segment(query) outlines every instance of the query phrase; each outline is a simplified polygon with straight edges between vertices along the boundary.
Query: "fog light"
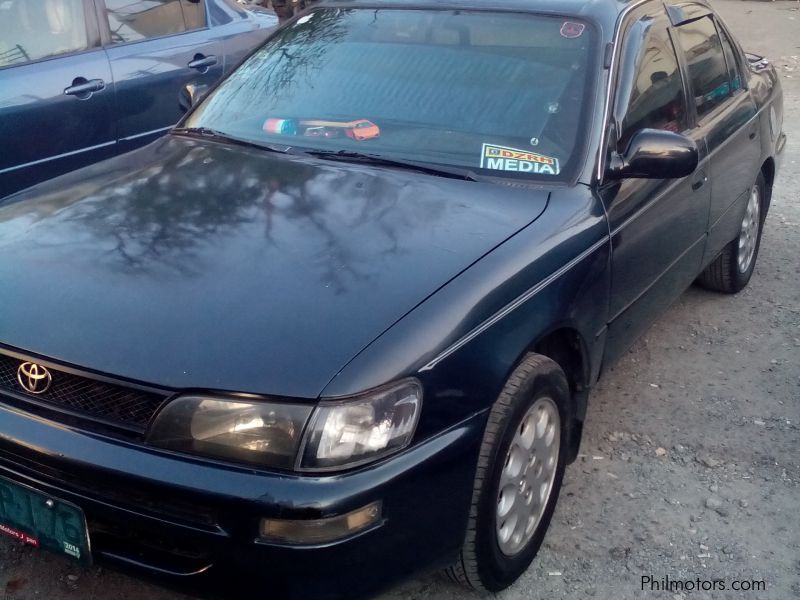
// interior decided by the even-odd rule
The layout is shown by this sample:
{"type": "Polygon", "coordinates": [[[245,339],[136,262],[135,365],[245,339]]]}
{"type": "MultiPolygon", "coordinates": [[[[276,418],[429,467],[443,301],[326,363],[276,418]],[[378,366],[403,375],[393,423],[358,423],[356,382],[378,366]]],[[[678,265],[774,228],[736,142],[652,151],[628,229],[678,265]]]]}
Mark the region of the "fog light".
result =
{"type": "Polygon", "coordinates": [[[323,519],[293,520],[271,519],[262,519],[260,526],[260,539],[267,541],[303,545],[324,543],[347,537],[370,527],[375,524],[381,519],[382,509],[381,502],[377,501],[355,511],[342,515],[323,519]]]}

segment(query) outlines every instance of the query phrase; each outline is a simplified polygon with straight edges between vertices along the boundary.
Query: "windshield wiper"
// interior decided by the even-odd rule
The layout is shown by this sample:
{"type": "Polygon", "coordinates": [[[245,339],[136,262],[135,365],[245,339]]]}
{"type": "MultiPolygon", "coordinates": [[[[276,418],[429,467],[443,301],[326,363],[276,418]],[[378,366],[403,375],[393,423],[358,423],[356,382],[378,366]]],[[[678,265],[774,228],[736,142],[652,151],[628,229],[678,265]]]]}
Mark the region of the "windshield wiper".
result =
{"type": "Polygon", "coordinates": [[[438,176],[477,182],[486,180],[469,169],[431,164],[386,157],[379,155],[346,150],[303,150],[304,154],[328,160],[339,160],[349,162],[366,163],[379,166],[398,167],[438,176]]]}
{"type": "Polygon", "coordinates": [[[220,131],[215,129],[204,127],[175,127],[170,131],[176,134],[203,137],[234,143],[240,145],[247,146],[279,153],[284,154],[289,153],[291,146],[287,146],[267,143],[260,143],[255,141],[237,137],[220,131]]]}
{"type": "Polygon", "coordinates": [[[365,163],[380,166],[396,167],[413,170],[437,176],[470,181],[485,181],[487,180],[468,169],[423,163],[394,158],[388,158],[380,155],[344,150],[313,150],[296,148],[292,146],[264,143],[237,137],[212,128],[204,127],[175,127],[170,131],[175,134],[211,138],[266,150],[283,154],[308,155],[323,159],[365,163]]]}

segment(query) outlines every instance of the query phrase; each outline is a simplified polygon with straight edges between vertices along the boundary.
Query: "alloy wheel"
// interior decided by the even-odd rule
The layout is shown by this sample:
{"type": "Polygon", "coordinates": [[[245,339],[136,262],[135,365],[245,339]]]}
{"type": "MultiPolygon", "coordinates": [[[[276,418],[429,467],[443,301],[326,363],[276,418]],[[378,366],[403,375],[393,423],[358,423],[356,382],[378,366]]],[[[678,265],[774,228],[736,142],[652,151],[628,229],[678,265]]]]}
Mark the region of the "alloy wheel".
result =
{"type": "Polygon", "coordinates": [[[753,185],[744,218],[742,224],[738,241],[738,245],[737,262],[740,273],[746,273],[750,267],[754,257],[758,239],[760,220],[760,193],[758,185],[753,185]]]}
{"type": "Polygon", "coordinates": [[[512,556],[521,552],[533,537],[552,492],[560,449],[561,423],[557,406],[549,397],[541,397],[530,407],[520,422],[506,456],[500,479],[496,510],[496,529],[497,541],[501,552],[507,556],[512,556]]]}

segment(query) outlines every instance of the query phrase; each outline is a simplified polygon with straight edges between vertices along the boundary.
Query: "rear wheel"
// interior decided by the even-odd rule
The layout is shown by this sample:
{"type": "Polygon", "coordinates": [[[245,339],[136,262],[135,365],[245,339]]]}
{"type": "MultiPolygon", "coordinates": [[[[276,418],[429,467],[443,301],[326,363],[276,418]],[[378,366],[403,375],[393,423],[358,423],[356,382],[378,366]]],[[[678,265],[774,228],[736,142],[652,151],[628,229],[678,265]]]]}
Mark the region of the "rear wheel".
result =
{"type": "Polygon", "coordinates": [[[762,234],[764,206],[766,187],[763,175],[760,174],[751,189],[750,194],[737,237],[728,244],[719,255],[701,274],[697,281],[702,286],[712,290],[728,293],[737,293],[747,285],[754,270],[762,234]]]}
{"type": "Polygon", "coordinates": [[[563,370],[553,361],[541,355],[529,354],[512,374],[491,410],[480,452],[466,537],[459,561],[446,571],[450,578],[471,588],[494,592],[508,587],[527,569],[542,544],[556,504],[565,469],[567,425],[573,417],[569,387],[563,370]]]}

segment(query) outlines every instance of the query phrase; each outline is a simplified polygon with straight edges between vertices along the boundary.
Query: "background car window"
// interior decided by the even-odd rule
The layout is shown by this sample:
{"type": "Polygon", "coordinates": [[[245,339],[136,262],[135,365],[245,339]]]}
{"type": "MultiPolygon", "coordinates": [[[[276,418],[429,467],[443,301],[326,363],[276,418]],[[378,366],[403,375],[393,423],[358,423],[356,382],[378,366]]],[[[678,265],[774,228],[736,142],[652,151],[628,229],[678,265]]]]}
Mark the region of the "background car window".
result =
{"type": "Polygon", "coordinates": [[[206,24],[203,2],[191,2],[187,0],[105,0],[108,21],[112,42],[123,43],[164,36],[202,27],[206,24]]]}
{"type": "Polygon", "coordinates": [[[732,43],[723,29],[719,27],[719,32],[724,53],[728,69],[731,92],[735,92],[742,88],[742,80],[732,43]]]}
{"type": "Polygon", "coordinates": [[[645,128],[651,128],[676,132],[684,131],[688,125],[682,79],[675,51],[668,32],[668,23],[665,17],[660,16],[656,17],[648,16],[640,21],[630,37],[643,42],[629,49],[634,55],[632,68],[634,76],[628,83],[628,90],[621,87],[620,94],[625,107],[618,150],[624,151],[634,133],[645,128]]]}
{"type": "Polygon", "coordinates": [[[205,27],[206,23],[205,6],[205,2],[202,0],[190,1],[192,0],[181,0],[181,4],[184,15],[184,18],[187,30],[199,29],[205,27]]]}
{"type": "Polygon", "coordinates": [[[88,47],[87,35],[82,0],[0,0],[0,67],[17,64],[83,50],[88,47]]]}
{"type": "Polygon", "coordinates": [[[681,45],[686,56],[690,79],[692,83],[693,90],[698,116],[701,117],[710,112],[725,101],[731,94],[730,84],[726,62],[720,39],[711,17],[703,17],[678,28],[681,45]]]}

